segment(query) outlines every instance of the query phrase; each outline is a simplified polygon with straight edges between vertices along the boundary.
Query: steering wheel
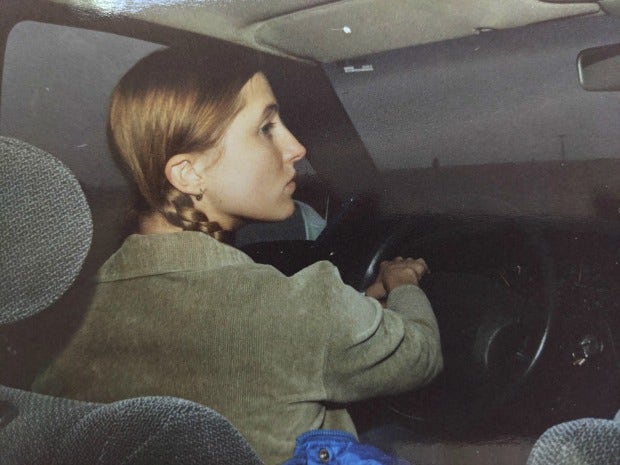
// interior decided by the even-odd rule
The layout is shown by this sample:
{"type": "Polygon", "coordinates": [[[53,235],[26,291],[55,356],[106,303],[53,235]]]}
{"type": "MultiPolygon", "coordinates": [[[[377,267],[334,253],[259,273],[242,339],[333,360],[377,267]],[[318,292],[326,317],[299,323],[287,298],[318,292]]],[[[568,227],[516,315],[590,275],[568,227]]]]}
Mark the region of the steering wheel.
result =
{"type": "Polygon", "coordinates": [[[439,324],[444,358],[444,371],[435,381],[422,389],[385,400],[390,409],[402,417],[419,422],[449,424],[458,419],[477,419],[514,396],[539,364],[553,322],[554,306],[555,272],[544,242],[537,233],[514,222],[484,221],[445,229],[417,238],[416,226],[406,222],[395,228],[379,243],[366,264],[357,288],[365,289],[374,281],[378,264],[399,255],[425,258],[431,271],[419,282],[433,306],[439,324]]]}

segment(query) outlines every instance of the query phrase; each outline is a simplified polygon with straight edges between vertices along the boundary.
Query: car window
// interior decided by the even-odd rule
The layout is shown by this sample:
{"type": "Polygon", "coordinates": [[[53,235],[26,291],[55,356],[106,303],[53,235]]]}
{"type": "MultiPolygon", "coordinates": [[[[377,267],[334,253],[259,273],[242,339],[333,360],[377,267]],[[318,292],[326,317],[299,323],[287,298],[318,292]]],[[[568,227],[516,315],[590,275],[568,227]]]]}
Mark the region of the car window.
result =
{"type": "Polygon", "coordinates": [[[126,182],[110,157],[106,135],[106,124],[108,100],[112,89],[118,80],[132,64],[161,45],[103,32],[29,21],[18,23],[12,30],[6,46],[2,86],[2,103],[0,107],[0,134],[26,140],[53,154],[69,166],[86,188],[115,189],[125,186],[126,182]]]}

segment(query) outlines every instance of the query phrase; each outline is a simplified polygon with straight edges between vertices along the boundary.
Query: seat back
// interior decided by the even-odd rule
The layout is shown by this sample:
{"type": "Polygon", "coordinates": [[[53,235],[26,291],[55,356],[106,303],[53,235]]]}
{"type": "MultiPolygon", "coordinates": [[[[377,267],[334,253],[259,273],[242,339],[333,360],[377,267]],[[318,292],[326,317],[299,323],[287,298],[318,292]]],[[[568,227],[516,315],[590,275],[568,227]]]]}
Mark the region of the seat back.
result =
{"type": "Polygon", "coordinates": [[[534,445],[526,465],[620,465],[620,417],[616,417],[616,420],[604,419],[586,418],[570,421],[553,426],[544,432],[534,445]]]}
{"type": "MultiPolygon", "coordinates": [[[[189,401],[166,397],[146,397],[124,400],[109,404],[81,402],[36,394],[0,384],[0,464],[5,465],[46,465],[97,464],[101,465],[192,464],[236,464],[261,465],[261,461],[245,440],[225,418],[213,410],[189,401]]],[[[0,282],[0,325],[12,324],[32,317],[58,300],[74,282],[81,269],[90,247],[93,230],[89,206],[78,181],[62,163],[42,150],[15,139],[0,137],[0,191],[2,198],[0,205],[0,264],[3,278],[0,282]]]]}
{"type": "Polygon", "coordinates": [[[92,222],[87,201],[77,180],[63,164],[45,152],[22,142],[4,137],[0,139],[0,190],[2,197],[0,216],[0,266],[4,276],[0,283],[0,324],[12,323],[35,314],[46,308],[62,296],[76,278],[88,253],[92,239],[92,222]]]}

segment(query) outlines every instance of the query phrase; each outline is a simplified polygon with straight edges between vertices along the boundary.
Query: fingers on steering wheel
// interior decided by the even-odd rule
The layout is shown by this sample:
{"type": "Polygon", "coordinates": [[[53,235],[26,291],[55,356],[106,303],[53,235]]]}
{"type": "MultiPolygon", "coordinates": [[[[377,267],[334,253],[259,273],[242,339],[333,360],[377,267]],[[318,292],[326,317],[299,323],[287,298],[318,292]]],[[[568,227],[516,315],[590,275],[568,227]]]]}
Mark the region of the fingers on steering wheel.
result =
{"type": "Polygon", "coordinates": [[[410,270],[412,274],[416,277],[417,280],[421,279],[425,274],[429,272],[428,266],[424,259],[420,258],[416,259],[409,257],[403,263],[407,270],[410,270]]]}
{"type": "Polygon", "coordinates": [[[418,280],[425,274],[430,272],[427,264],[423,258],[415,259],[411,257],[406,258],[406,259],[401,256],[398,256],[391,260],[385,260],[380,263],[380,271],[382,271],[389,265],[396,265],[400,267],[404,267],[412,271],[418,280]]]}
{"type": "Polygon", "coordinates": [[[426,262],[423,258],[419,258],[415,260],[414,261],[414,265],[413,263],[414,268],[418,273],[421,272],[422,274],[426,273],[430,273],[429,267],[428,266],[426,262]]]}
{"type": "Polygon", "coordinates": [[[418,280],[422,278],[425,274],[427,272],[427,268],[425,264],[421,263],[415,263],[412,268],[412,269],[416,276],[418,280]]]}

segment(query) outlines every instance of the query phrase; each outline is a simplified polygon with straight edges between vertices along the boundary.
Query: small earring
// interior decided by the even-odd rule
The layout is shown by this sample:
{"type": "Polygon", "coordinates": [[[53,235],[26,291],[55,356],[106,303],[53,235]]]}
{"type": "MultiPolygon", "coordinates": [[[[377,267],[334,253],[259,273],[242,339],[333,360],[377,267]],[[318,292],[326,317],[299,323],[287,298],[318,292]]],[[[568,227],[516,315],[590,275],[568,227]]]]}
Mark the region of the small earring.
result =
{"type": "Polygon", "coordinates": [[[195,196],[195,197],[197,201],[201,201],[203,197],[204,190],[201,189],[201,192],[195,196]]]}

